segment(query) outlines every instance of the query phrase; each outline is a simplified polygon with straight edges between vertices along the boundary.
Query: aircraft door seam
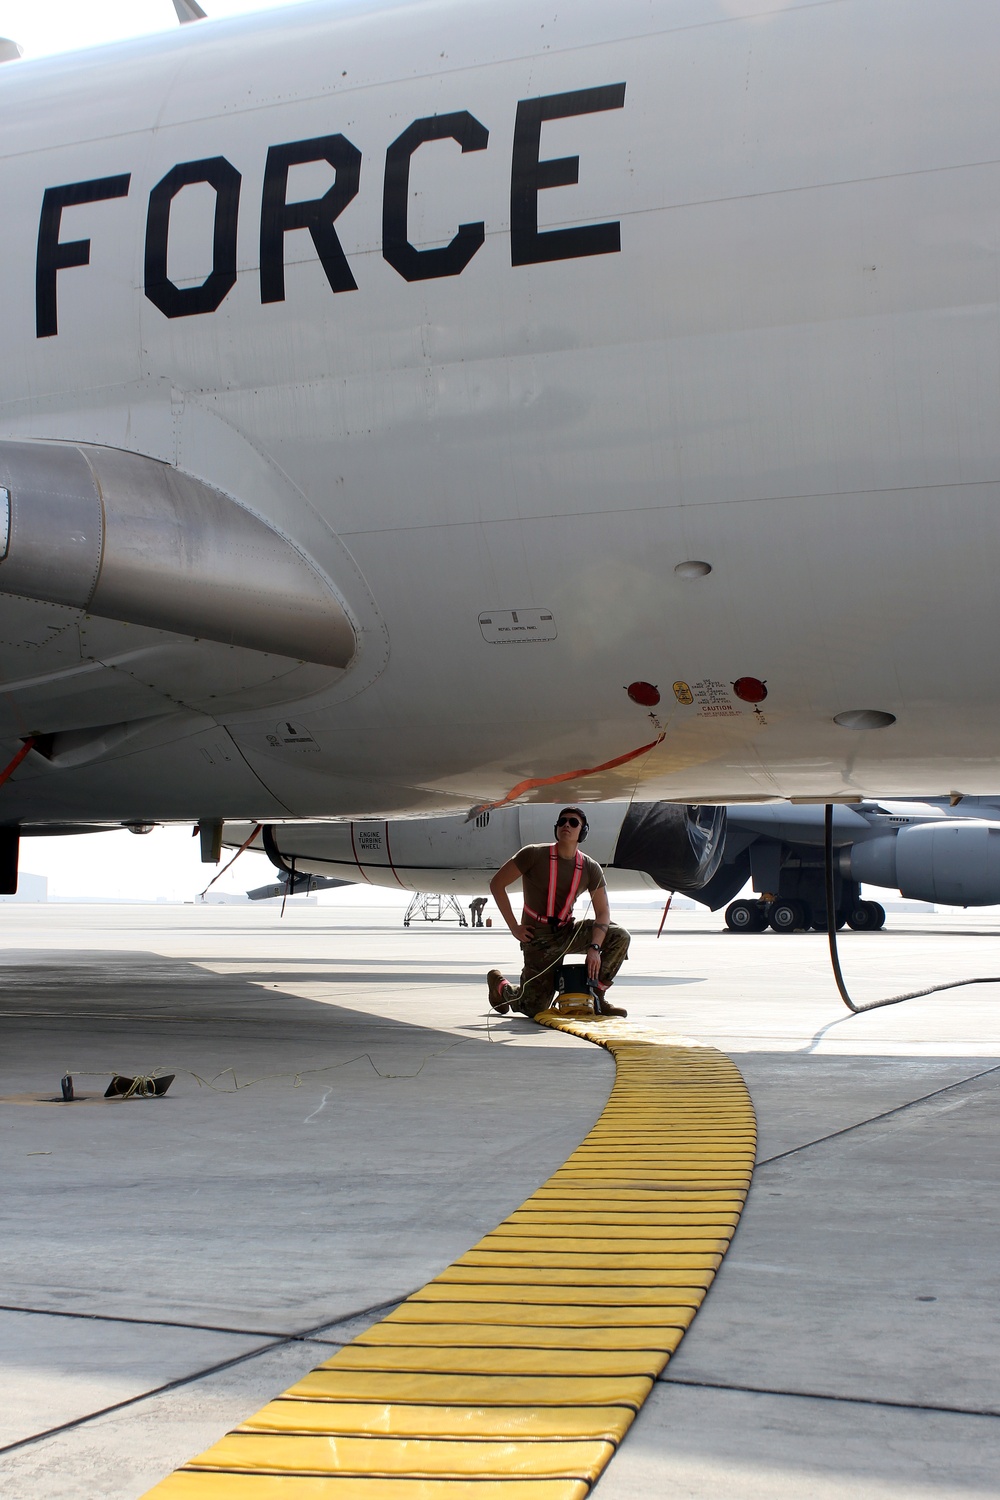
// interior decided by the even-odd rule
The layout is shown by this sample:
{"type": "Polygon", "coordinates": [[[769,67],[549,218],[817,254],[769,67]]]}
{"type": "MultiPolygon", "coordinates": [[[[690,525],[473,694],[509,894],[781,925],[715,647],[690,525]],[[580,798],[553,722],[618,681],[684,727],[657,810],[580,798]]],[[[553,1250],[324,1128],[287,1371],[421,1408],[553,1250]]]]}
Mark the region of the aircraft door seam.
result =
{"type": "Polygon", "coordinates": [[[388,820],[385,820],[385,829],[386,853],[390,869],[400,888],[406,889],[399,877],[392,857],[389,839],[389,825],[388,820]]]}
{"type": "Polygon", "coordinates": [[[352,819],[349,825],[350,829],[351,843],[355,864],[365,883],[371,885],[372,883],[365,872],[358,857],[354,829],[354,822],[352,819]]]}
{"type": "Polygon", "coordinates": [[[219,725],[219,727],[233,746],[242,761],[265,793],[279,803],[283,810],[291,815],[293,811],[278,793],[272,789],[250,762],[227,725],[219,725]]]}

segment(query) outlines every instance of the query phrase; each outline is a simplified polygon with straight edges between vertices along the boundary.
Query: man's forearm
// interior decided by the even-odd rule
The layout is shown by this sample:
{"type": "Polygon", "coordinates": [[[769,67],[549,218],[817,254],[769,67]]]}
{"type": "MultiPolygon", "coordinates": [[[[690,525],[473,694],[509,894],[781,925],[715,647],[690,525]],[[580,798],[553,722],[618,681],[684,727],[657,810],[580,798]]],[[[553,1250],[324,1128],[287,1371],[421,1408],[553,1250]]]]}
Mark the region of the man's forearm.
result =
{"type": "Polygon", "coordinates": [[[592,926],[593,940],[597,945],[602,944],[610,926],[610,911],[605,892],[601,892],[602,898],[594,902],[595,914],[592,926]]]}

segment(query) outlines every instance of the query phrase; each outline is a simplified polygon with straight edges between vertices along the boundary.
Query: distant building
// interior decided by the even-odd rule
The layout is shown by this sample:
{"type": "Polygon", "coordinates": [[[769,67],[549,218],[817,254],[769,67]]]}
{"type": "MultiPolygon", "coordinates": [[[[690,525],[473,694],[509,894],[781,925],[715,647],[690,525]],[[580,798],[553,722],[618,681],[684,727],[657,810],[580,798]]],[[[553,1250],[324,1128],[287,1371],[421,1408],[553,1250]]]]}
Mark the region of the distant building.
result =
{"type": "Polygon", "coordinates": [[[35,903],[48,901],[48,882],[47,877],[24,872],[20,872],[18,879],[18,889],[16,894],[10,895],[0,895],[0,902],[7,903],[35,903]]]}

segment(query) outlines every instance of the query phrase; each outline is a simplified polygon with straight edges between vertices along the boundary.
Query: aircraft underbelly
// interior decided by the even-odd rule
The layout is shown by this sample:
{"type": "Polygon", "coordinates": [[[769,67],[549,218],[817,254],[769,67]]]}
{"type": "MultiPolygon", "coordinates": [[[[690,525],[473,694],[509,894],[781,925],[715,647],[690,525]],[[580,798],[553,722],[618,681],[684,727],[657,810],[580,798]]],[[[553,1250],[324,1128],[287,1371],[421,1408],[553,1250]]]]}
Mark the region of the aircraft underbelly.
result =
{"type": "MultiPolygon", "coordinates": [[[[646,6],[584,6],[541,41],[535,6],[450,11],[448,71],[432,58],[422,6],[403,13],[387,42],[383,22],[316,11],[237,39],[248,108],[228,104],[214,47],[155,57],[112,97],[97,61],[79,73],[74,141],[68,145],[40,108],[13,115],[0,255],[21,292],[10,304],[14,357],[0,366],[0,437],[69,442],[139,453],[220,492],[295,546],[334,589],[358,645],[352,664],[325,677],[317,664],[44,602],[0,598],[0,733],[11,756],[22,736],[91,733],[92,761],[70,740],[41,767],[34,753],[3,790],[5,819],[74,806],[97,818],[205,813],[197,755],[169,751],[203,730],[229,746],[241,770],[216,812],[252,818],[279,807],[301,817],[473,806],[516,789],[549,801],[554,777],[569,798],[649,796],[693,801],[997,789],[1000,459],[997,269],[1000,137],[992,74],[1000,17],[971,2],[792,7],[762,19],[720,22],[717,6],[646,6]],[[539,233],[619,225],[621,247],[520,261],[514,251],[519,105],[591,89],[588,106],[545,119],[540,162],[579,158],[575,176],[536,190],[539,233]],[[404,276],[386,241],[387,152],[410,124],[448,116],[458,134],[422,137],[404,195],[409,251],[426,256],[481,221],[483,241],[459,271],[404,276]],[[358,180],[334,218],[340,270],[301,225],[268,240],[263,205],[278,148],[323,138],[327,152],[290,165],[286,202],[313,202],[358,180]],[[120,176],[128,190],[64,206],[60,245],[88,235],[89,257],[53,269],[54,311],[35,296],[40,195],[48,187],[120,176]],[[231,283],[211,309],[215,213],[225,199],[235,236],[231,283]],[[151,268],[167,208],[170,255],[158,284],[151,268]],[[885,728],[856,730],[836,718],[879,713],[885,728]]],[[[67,79],[53,66],[52,112],[67,79]]]]}

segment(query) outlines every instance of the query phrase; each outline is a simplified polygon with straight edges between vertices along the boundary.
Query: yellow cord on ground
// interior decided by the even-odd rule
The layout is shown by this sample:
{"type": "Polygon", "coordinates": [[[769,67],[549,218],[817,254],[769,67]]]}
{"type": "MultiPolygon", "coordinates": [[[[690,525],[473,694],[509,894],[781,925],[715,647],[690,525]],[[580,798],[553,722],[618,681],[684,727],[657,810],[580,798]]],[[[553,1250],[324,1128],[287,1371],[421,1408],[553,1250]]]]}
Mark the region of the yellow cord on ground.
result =
{"type": "Polygon", "coordinates": [[[605,1467],[704,1299],[733,1235],[750,1183],[755,1151],[755,1119],[748,1091],[734,1063],[714,1048],[667,1038],[624,1021],[569,1018],[549,1010],[535,1020],[606,1047],[616,1058],[616,1080],[608,1104],[591,1132],[560,1169],[500,1225],[426,1286],[243,1424],[148,1492],[158,1500],[582,1500],[605,1467]]]}

